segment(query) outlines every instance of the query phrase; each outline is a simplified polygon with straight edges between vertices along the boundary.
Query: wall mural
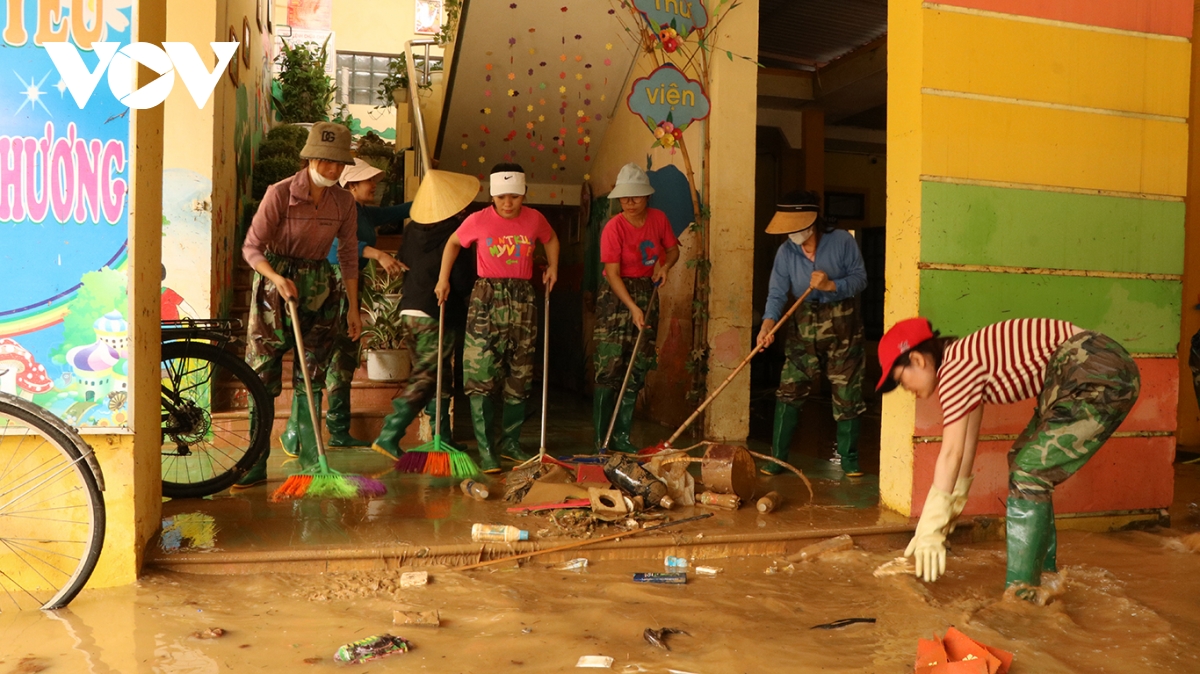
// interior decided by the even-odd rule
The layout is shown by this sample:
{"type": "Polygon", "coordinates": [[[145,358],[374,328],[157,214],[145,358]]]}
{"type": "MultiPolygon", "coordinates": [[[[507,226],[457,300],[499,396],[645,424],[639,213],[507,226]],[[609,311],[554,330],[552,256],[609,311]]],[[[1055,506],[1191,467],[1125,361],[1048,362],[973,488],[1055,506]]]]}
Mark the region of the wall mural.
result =
{"type": "Polygon", "coordinates": [[[85,110],[79,110],[42,45],[46,40],[68,41],[78,46],[89,69],[97,62],[91,51],[94,41],[130,43],[132,0],[109,0],[93,3],[76,0],[7,0],[4,47],[0,52],[0,80],[8,94],[0,99],[0,221],[5,231],[0,267],[0,391],[30,399],[77,426],[125,426],[128,421],[128,303],[127,288],[129,133],[128,111],[104,85],[97,87],[85,110]]]}

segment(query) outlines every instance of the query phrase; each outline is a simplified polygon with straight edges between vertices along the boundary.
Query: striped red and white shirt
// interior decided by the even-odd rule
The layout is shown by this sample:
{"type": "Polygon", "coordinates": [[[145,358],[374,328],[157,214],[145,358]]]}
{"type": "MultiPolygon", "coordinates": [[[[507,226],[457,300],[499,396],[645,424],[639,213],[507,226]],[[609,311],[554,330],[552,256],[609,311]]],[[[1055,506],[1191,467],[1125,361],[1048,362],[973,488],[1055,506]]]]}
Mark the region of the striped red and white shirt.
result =
{"type": "Polygon", "coordinates": [[[961,339],[951,342],[945,349],[942,366],[938,369],[938,393],[943,413],[943,424],[948,425],[964,417],[982,403],[1006,404],[1033,397],[1041,392],[1048,363],[1057,348],[1080,329],[1068,322],[1050,319],[1015,319],[990,325],[961,339]]]}

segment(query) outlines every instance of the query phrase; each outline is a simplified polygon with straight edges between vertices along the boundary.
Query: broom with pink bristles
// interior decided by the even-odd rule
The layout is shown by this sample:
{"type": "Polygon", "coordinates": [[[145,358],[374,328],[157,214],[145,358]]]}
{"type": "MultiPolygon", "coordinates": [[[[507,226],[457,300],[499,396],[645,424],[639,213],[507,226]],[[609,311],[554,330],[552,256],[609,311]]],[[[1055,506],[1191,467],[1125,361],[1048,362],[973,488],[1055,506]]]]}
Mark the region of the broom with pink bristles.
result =
{"type": "Polygon", "coordinates": [[[386,486],[378,480],[364,476],[343,474],[329,468],[321,428],[319,412],[316,408],[300,325],[296,298],[286,300],[295,338],[296,360],[299,364],[307,392],[309,412],[314,421],[315,437],[318,450],[318,462],[316,466],[290,476],[271,496],[272,501],[306,497],[351,498],[362,496],[379,496],[386,493],[386,486]]]}
{"type": "Polygon", "coordinates": [[[406,451],[396,462],[396,471],[410,474],[421,473],[436,477],[453,477],[461,480],[479,474],[479,468],[466,452],[457,449],[444,442],[440,434],[442,411],[442,385],[443,345],[445,314],[445,304],[441,303],[439,317],[438,346],[436,377],[435,417],[432,421],[434,437],[429,441],[406,451]]]}

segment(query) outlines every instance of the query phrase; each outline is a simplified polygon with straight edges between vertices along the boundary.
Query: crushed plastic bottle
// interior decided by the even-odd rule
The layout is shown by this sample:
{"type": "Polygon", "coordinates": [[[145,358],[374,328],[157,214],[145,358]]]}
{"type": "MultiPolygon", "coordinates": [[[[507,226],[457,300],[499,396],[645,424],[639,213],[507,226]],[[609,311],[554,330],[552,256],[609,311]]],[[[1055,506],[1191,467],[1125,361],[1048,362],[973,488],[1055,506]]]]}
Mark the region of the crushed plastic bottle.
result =
{"type": "Polygon", "coordinates": [[[480,501],[486,500],[490,493],[485,485],[469,478],[462,481],[460,488],[465,495],[480,501]]]}
{"type": "Polygon", "coordinates": [[[617,453],[611,456],[604,466],[604,474],[616,488],[632,497],[641,496],[646,505],[656,505],[669,509],[674,502],[667,500],[665,504],[663,499],[669,499],[666,484],[647,470],[635,459],[627,455],[617,453]]]}
{"type": "Polygon", "coordinates": [[[668,568],[688,568],[688,562],[686,558],[674,556],[667,556],[664,560],[664,565],[668,568]]]}
{"type": "Polygon", "coordinates": [[[389,656],[394,654],[407,652],[410,648],[410,644],[402,638],[387,634],[374,636],[340,646],[333,657],[338,662],[359,664],[389,656]]]}

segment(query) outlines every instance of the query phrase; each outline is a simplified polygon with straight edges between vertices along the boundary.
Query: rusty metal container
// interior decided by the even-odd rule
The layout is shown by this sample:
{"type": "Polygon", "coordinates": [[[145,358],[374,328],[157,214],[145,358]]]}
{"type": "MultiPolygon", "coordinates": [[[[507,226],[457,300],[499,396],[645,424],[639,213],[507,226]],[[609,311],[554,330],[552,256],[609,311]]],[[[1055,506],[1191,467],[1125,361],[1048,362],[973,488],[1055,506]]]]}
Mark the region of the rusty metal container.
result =
{"type": "Polygon", "coordinates": [[[754,498],[758,482],[754,460],[745,448],[739,446],[714,444],[708,448],[701,463],[701,480],[713,492],[737,495],[744,504],[754,498]]]}

